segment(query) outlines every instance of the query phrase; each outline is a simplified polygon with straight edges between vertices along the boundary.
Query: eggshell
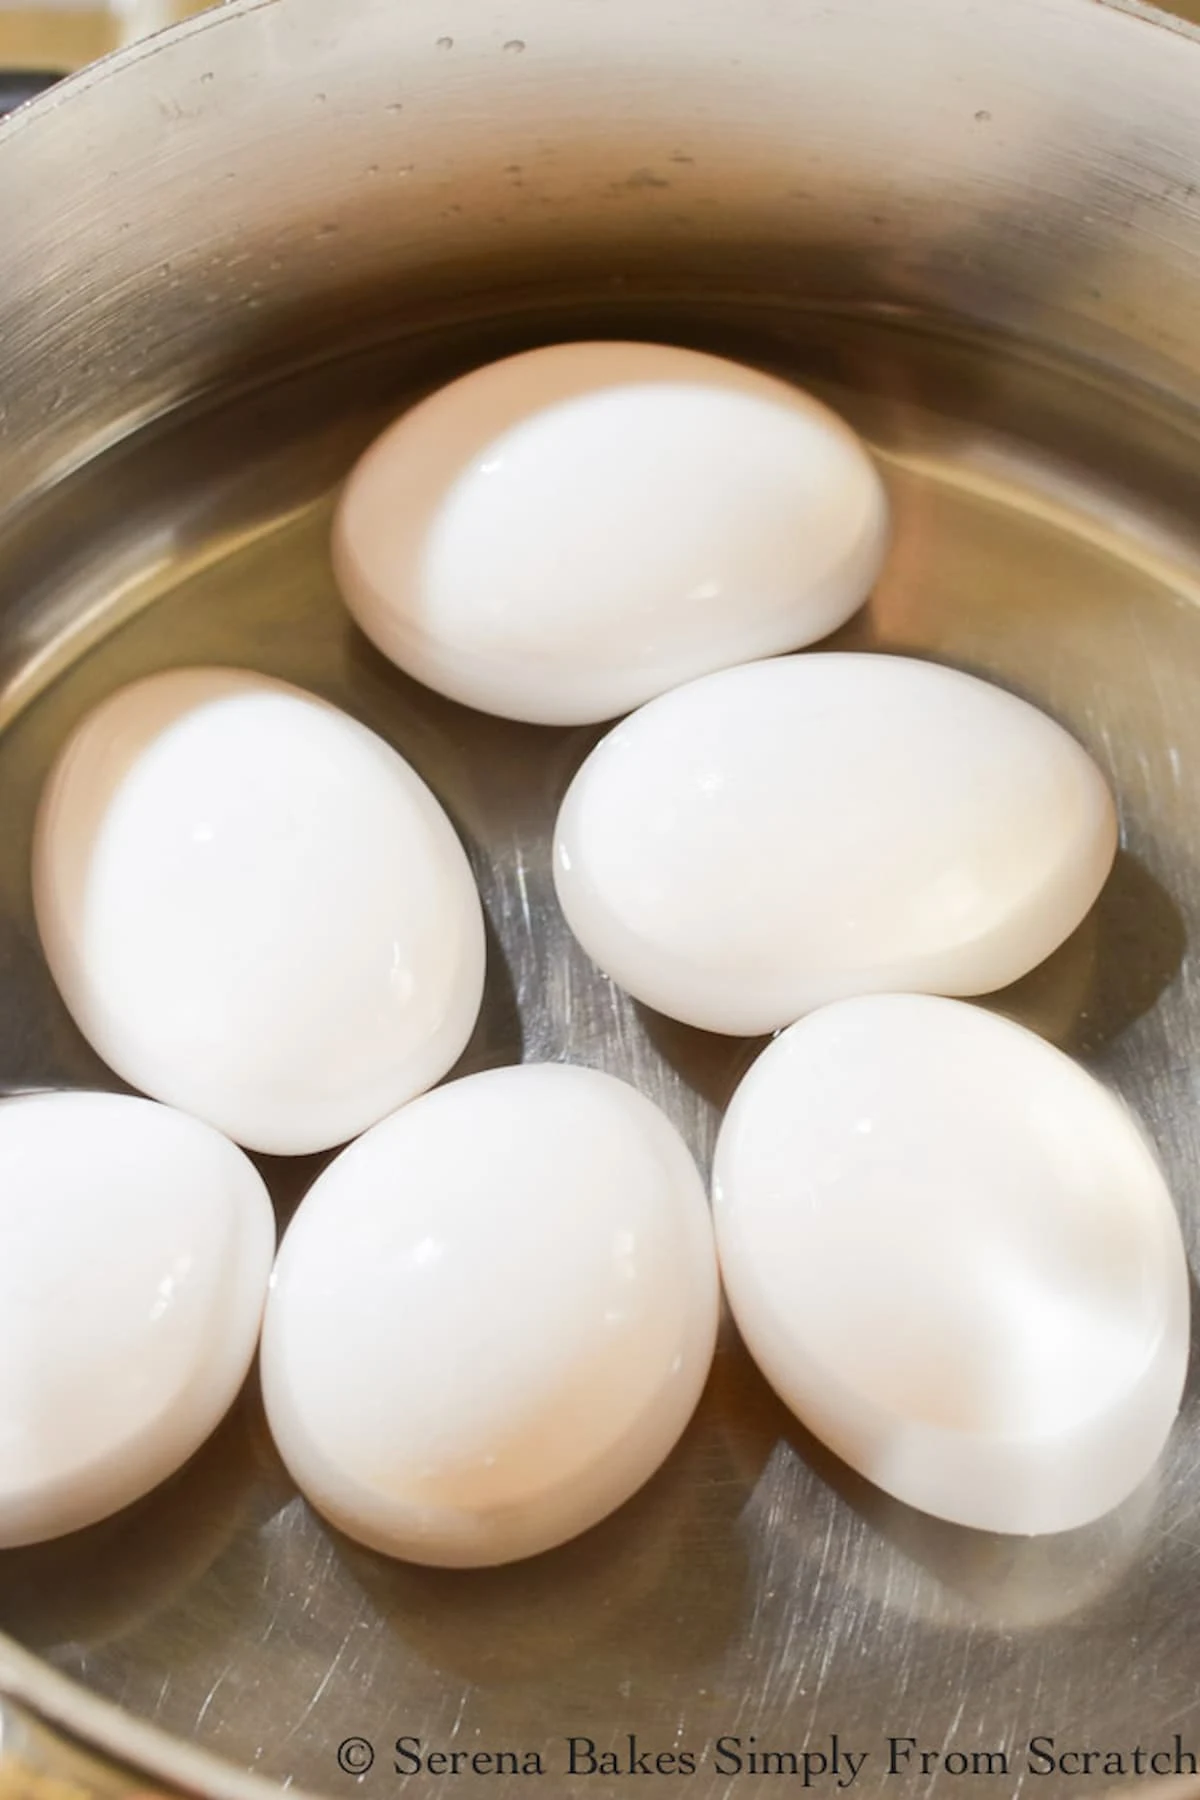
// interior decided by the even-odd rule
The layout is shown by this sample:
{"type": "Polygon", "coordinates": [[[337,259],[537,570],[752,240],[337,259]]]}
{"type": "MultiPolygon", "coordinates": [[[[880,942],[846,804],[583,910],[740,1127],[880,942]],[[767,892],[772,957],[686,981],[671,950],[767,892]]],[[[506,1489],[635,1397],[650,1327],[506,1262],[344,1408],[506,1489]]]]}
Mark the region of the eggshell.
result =
{"type": "Polygon", "coordinates": [[[714,1168],[714,1211],[725,1291],[748,1347],[771,1384],[806,1426],[852,1467],[899,1500],[965,1526],[1028,1535],[1060,1531],[1094,1521],[1132,1493],[1154,1468],[1179,1407],[1189,1347],[1189,1276],[1178,1221],[1153,1151],[1125,1107],[1081,1067],[1018,1025],[965,1004],[924,995],[862,996],[827,1007],[794,1025],[765,1050],[738,1088],[719,1135],[714,1168]]]}
{"type": "Polygon", "coordinates": [[[866,449],[839,416],[792,385],[722,358],[664,345],[594,341],[539,348],[478,369],[428,397],[398,419],[368,450],[346,484],[334,528],[334,565],[345,600],[364,631],[399,667],[441,693],[488,712],[540,723],[567,724],[607,719],[703,672],[807,644],[835,629],[863,603],[880,569],[888,535],[885,491],[866,449]]]}
{"type": "Polygon", "coordinates": [[[109,697],[77,728],[56,762],[42,797],[35,836],[34,895],[38,928],[51,971],[81,1031],[106,1062],[133,1087],[198,1115],[252,1149],[285,1154],[315,1151],[346,1140],[440,1078],[463,1051],[481,1004],[485,957],[482,909],[465,854],[440,805],[410,766],[380,738],[321,700],[278,682],[232,669],[187,669],[151,676],[109,697]]]}
{"type": "Polygon", "coordinates": [[[206,1124],[149,1101],[97,1092],[22,1095],[0,1101],[0,1548],[32,1543],[90,1525],[143,1495],[182,1465],[214,1429],[235,1399],[254,1354],[275,1241],[273,1213],[263,1182],[246,1156],[206,1124]]]}
{"type": "Polygon", "coordinates": [[[364,1135],[319,1176],[286,1232],[272,1281],[262,1344],[263,1389],[270,1426],[284,1460],[312,1504],[341,1530],[379,1551],[421,1563],[461,1566],[501,1563],[548,1549],[598,1522],[642,1485],[670,1452],[696,1406],[711,1361],[719,1306],[715,1254],[704,1187],[681,1137],[651,1102],[610,1076],[561,1064],[491,1070],[449,1084],[415,1101],[364,1135]]]}
{"type": "Polygon", "coordinates": [[[566,922],[605,973],[645,1004],[688,1024],[728,1034],[770,1033],[829,1001],[862,992],[916,990],[966,996],[1002,988],[1044,960],[1082,920],[1109,874],[1117,844],[1116,808],[1102,775],[1078,743],[1050,718],[999,688],[949,668],[895,656],[816,653],[722,671],[654,700],[611,732],[583,763],[562,804],[555,840],[554,879],[566,922]]]}

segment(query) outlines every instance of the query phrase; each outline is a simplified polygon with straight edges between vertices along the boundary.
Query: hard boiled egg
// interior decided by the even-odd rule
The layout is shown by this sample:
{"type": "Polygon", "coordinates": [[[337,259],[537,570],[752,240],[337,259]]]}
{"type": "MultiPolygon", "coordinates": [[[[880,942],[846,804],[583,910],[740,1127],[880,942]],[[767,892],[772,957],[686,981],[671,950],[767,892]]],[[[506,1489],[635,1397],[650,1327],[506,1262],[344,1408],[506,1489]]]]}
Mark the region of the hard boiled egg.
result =
{"type": "Polygon", "coordinates": [[[142,1099],[97,1093],[19,1095],[0,1103],[0,1547],[47,1539],[97,1521],[143,1495],[182,1465],[211,1433],[236,1397],[254,1354],[274,1246],[274,1219],[264,1184],[248,1158],[214,1130],[191,1117],[142,1099]]]}
{"type": "Polygon", "coordinates": [[[859,992],[912,989],[965,996],[1005,987],[1040,962],[1080,923],[1108,875],[1118,842],[1114,802],[1096,765],[1060,725],[1006,691],[952,669],[894,656],[817,653],[724,670],[656,699],[613,730],[585,761],[563,801],[555,837],[554,880],[566,920],[599,967],[637,999],[674,1018],[716,1032],[753,1035],[779,1029],[818,1005],[859,992]]]}
{"type": "Polygon", "coordinates": [[[958,1524],[1031,1535],[1068,1529],[1096,1519],[1133,1492],[1153,1468],[1178,1410],[1189,1346],[1189,1278],[1179,1226],[1156,1156],[1127,1110],[1088,1073],[1023,1028],[975,1007],[923,995],[861,997],[824,1008],[790,1028],[762,1053],[736,1092],[718,1138],[713,1205],[726,1294],[750,1351],[773,1386],[806,1426],[857,1471],[900,1500],[958,1524]]]}
{"type": "Polygon", "coordinates": [[[868,453],[848,426],[814,398],[780,380],[718,357],[653,343],[563,343],[514,356],[463,376],[403,414],[368,450],[346,483],[334,530],[334,565],[345,600],[366,634],[400,667],[433,689],[485,711],[540,723],[569,724],[609,718],[703,672],[807,644],[832,631],[863,603],[882,565],[888,520],[884,491],[868,453]]]}
{"type": "Polygon", "coordinates": [[[64,748],[45,786],[35,834],[34,895],[38,926],[50,969],[80,1029],[107,1063],[131,1085],[201,1117],[252,1149],[285,1154],[315,1151],[346,1140],[440,1078],[463,1051],[481,1004],[485,954],[481,906],[465,853],[438,802],[407,762],[372,732],[312,695],[256,675],[224,669],[187,669],[151,676],[113,695],[82,722],[64,748]]]}
{"type": "Polygon", "coordinates": [[[676,1130],[652,1103],[613,1077],[573,1066],[543,1065],[489,1071],[454,1082],[411,1103],[358,1139],[318,1179],[291,1222],[278,1257],[264,1324],[261,1370],[269,1424],[284,1461],[313,1505],[340,1529],[379,1551],[421,1563],[461,1566],[499,1563],[540,1552],[586,1529],[624,1502],[663,1462],[692,1414],[710,1366],[717,1322],[718,1284],[709,1210],[697,1169],[676,1130]]]}

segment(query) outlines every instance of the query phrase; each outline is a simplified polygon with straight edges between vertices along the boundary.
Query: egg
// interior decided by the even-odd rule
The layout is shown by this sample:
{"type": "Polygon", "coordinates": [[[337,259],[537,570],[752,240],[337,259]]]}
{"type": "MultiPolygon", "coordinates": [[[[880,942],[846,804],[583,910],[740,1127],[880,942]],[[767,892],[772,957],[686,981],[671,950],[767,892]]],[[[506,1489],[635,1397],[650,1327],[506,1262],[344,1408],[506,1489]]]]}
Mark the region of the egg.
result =
{"type": "Polygon", "coordinates": [[[572,1538],[625,1502],[666,1458],[693,1413],[713,1357],[719,1286],[710,1217],[702,1180],[677,1130],[651,1102],[614,1077],[569,1065],[529,1065],[477,1073],[422,1096],[362,1136],[321,1175],[300,1205],[280,1248],[264,1322],[261,1375],[269,1425],[283,1459],[310,1502],[339,1529],[377,1551],[419,1563],[452,1566],[496,1564],[531,1555],[572,1538]]]}
{"type": "Polygon", "coordinates": [[[851,1467],[900,1501],[961,1525],[1025,1536],[1066,1530],[1095,1520],[1129,1496],[1154,1468],[1178,1410],[1189,1347],[1189,1275],[1178,1221],[1155,1155],[1128,1110],[1087,1072],[1021,1026],[961,1002],[913,994],[859,997],[823,1008],[788,1029],[761,1054],[736,1092],[718,1137],[713,1183],[715,1221],[726,1295],[752,1356],[793,1413],[851,1467]]]}
{"type": "Polygon", "coordinates": [[[32,1543],[89,1525],[136,1500],[178,1469],[218,1425],[242,1386],[254,1354],[275,1241],[273,1212],[261,1177],[243,1153],[204,1123],[149,1101],[99,1092],[17,1095],[0,1104],[0,1548],[32,1543]]]}
{"type": "Polygon", "coordinates": [[[463,376],[408,410],[370,447],[347,481],[334,526],[334,566],[345,601],[367,636],[402,669],[436,691],[492,714],[558,726],[607,719],[704,672],[810,643],[837,628],[863,603],[881,567],[888,533],[884,486],[861,442],[839,417],[806,393],[778,379],[721,358],[663,344],[589,342],[553,345],[513,356],[463,376]]]}
{"type": "Polygon", "coordinates": [[[1096,765],[1058,724],[1006,691],[951,669],[897,656],[814,653],[719,672],[658,698],[616,727],[588,757],[567,791],[555,830],[554,881],[567,923],[595,963],[638,1000],[677,1020],[715,1032],[752,1035],[777,1030],[819,1005],[861,992],[920,990],[961,996],[1001,989],[1044,960],[1082,920],[1109,874],[1118,841],[1114,801],[1096,765]]]}
{"type": "Polygon", "coordinates": [[[249,1148],[281,1154],[310,1153],[345,1141],[439,1079],[462,1053],[481,1006],[485,956],[482,910],[466,855],[437,800],[409,765],[375,734],[314,696],[257,675],[226,669],[184,669],[151,676],[109,697],[74,730],[47,780],[36,824],[33,866],[35,914],[48,965],[80,1030],[109,1066],[135,1088],[199,1116],[249,1148]]]}

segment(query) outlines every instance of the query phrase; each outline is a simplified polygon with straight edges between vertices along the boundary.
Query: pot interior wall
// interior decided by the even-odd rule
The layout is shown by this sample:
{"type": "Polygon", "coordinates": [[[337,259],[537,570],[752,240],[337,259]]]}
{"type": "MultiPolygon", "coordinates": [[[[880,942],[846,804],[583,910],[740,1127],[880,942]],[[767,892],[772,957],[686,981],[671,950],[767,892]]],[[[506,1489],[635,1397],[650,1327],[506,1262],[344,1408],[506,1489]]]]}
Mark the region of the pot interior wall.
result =
{"type": "Polygon", "coordinates": [[[1200,275],[1200,132],[1192,46],[1181,31],[1089,0],[1008,0],[1004,8],[964,7],[956,0],[786,0],[658,0],[410,0],[236,0],[82,73],[0,126],[3,392],[0,426],[0,511],[12,508],[130,430],[198,393],[231,387],[348,343],[386,339],[428,305],[458,309],[464,297],[622,284],[695,296],[755,290],[800,303],[852,303],[966,318],[1194,395],[1200,363],[1193,323],[1200,275]]]}

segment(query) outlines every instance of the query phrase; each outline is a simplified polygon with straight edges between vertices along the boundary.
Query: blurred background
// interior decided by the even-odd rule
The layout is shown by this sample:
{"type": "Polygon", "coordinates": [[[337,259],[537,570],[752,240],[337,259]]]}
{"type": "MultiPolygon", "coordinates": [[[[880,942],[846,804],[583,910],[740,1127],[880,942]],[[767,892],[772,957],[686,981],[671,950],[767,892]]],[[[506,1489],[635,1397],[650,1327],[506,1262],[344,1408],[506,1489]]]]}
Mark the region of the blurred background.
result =
{"type": "Polygon", "coordinates": [[[68,71],[177,20],[205,9],[213,0],[108,0],[108,4],[84,4],[77,0],[24,0],[24,4],[12,5],[0,0],[0,64],[16,69],[27,68],[68,71]]]}
{"type": "MultiPolygon", "coordinates": [[[[69,70],[188,15],[205,10],[213,0],[108,0],[108,4],[84,4],[79,0],[26,0],[18,6],[0,0],[0,65],[15,69],[69,70]]],[[[1161,9],[1200,25],[1200,0],[1165,0],[1161,9]]]]}

